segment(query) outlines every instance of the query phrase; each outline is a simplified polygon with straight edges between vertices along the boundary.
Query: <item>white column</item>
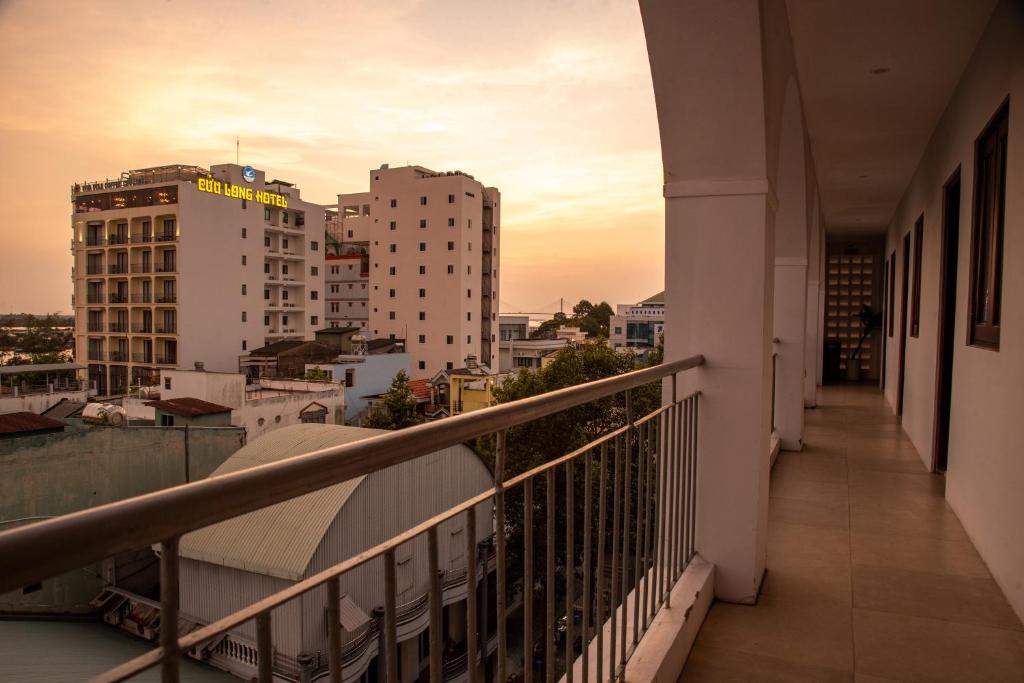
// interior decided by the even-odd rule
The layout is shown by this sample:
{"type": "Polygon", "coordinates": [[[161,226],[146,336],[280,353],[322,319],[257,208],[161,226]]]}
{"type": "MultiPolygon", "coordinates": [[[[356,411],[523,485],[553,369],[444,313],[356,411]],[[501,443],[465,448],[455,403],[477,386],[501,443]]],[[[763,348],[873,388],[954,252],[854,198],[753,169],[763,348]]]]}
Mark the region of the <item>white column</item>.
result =
{"type": "Polygon", "coordinates": [[[808,255],[809,259],[807,281],[806,303],[807,307],[806,322],[804,377],[804,407],[815,407],[817,403],[818,372],[820,361],[822,328],[821,323],[821,309],[823,288],[821,280],[822,266],[821,250],[822,230],[816,199],[809,232],[808,255]]]}

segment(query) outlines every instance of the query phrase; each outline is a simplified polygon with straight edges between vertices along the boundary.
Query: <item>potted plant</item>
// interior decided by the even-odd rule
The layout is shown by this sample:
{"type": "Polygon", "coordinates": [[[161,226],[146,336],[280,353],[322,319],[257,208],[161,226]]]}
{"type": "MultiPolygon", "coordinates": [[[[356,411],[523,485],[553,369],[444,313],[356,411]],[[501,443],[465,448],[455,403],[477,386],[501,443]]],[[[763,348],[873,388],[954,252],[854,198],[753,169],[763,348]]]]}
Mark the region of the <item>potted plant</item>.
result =
{"type": "Polygon", "coordinates": [[[860,370],[859,355],[865,341],[875,330],[880,328],[882,324],[882,314],[874,312],[870,306],[864,305],[857,316],[861,324],[862,332],[856,348],[849,355],[846,361],[846,380],[853,382],[860,381],[860,370]]]}

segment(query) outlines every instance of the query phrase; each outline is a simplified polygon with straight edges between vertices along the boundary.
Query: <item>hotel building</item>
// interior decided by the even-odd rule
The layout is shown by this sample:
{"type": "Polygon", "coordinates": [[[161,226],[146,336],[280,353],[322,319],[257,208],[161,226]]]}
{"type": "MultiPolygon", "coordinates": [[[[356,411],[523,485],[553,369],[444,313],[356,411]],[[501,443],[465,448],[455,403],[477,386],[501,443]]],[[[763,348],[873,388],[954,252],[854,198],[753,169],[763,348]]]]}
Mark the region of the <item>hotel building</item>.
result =
{"type": "Polygon", "coordinates": [[[281,339],[311,339],[324,320],[324,207],[301,200],[299,189],[284,181],[266,179],[264,172],[231,163],[205,168],[177,165],[127,171],[117,180],[73,185],[72,237],[76,358],[88,366],[88,377],[101,395],[123,393],[133,385],[155,383],[161,368],[190,368],[201,362],[210,370],[237,371],[239,354],[281,339]]]}
{"type": "Polygon", "coordinates": [[[340,305],[334,316],[358,307],[359,300],[344,300],[349,291],[359,294],[347,268],[366,253],[367,278],[367,328],[369,337],[403,339],[411,356],[411,377],[428,378],[440,370],[461,367],[468,356],[476,356],[481,364],[496,368],[497,355],[499,268],[499,193],[462,172],[435,172],[419,166],[392,168],[385,165],[370,172],[370,192],[339,195],[337,231],[341,241],[342,257],[328,262],[339,267],[339,291],[328,295],[340,305]]]}

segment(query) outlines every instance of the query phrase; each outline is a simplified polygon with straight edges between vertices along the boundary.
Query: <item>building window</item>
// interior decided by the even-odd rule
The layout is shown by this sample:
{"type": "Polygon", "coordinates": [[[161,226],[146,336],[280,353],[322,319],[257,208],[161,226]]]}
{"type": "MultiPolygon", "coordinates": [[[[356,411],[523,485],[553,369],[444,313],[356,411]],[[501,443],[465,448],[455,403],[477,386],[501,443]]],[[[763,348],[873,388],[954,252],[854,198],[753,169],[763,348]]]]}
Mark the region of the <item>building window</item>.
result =
{"type": "Polygon", "coordinates": [[[389,320],[394,320],[396,319],[396,315],[394,311],[390,311],[392,312],[389,312],[389,320]]]}
{"type": "Polygon", "coordinates": [[[1002,269],[1008,127],[1008,103],[1006,102],[975,143],[975,174],[972,228],[971,266],[968,333],[970,344],[998,350],[1000,341],[1002,269]]]}
{"type": "Polygon", "coordinates": [[[269,236],[264,237],[264,243],[265,247],[271,247],[271,240],[269,236]]]}
{"type": "Polygon", "coordinates": [[[614,328],[614,333],[617,335],[621,335],[622,333],[622,328],[617,326],[617,327],[614,328]]]}
{"type": "Polygon", "coordinates": [[[396,230],[397,226],[397,225],[396,221],[390,221],[389,226],[390,230],[396,230]]]}
{"type": "Polygon", "coordinates": [[[247,288],[245,284],[242,284],[241,287],[241,293],[242,295],[246,295],[247,293],[247,288]]]}
{"type": "Polygon", "coordinates": [[[471,335],[467,335],[466,340],[467,345],[472,343],[471,341],[472,339],[471,335]]]}
{"type": "Polygon", "coordinates": [[[269,207],[265,207],[264,212],[264,220],[269,221],[271,218],[271,211],[269,207]]]}
{"type": "Polygon", "coordinates": [[[247,322],[247,313],[248,312],[244,311],[242,312],[241,313],[241,321],[243,322],[247,322]]]}
{"type": "Polygon", "coordinates": [[[318,316],[311,316],[310,319],[310,324],[314,326],[318,326],[318,316]]]}
{"type": "Polygon", "coordinates": [[[424,206],[427,205],[427,197],[425,196],[421,196],[420,199],[420,205],[424,206]]]}
{"type": "Polygon", "coordinates": [[[313,290],[310,292],[310,296],[311,300],[318,300],[318,292],[317,290],[313,290]]]}
{"type": "Polygon", "coordinates": [[[393,276],[396,275],[396,268],[395,266],[391,266],[390,268],[389,266],[389,275],[393,276]]]}
{"type": "Polygon", "coordinates": [[[424,311],[420,311],[419,314],[419,320],[422,321],[426,320],[426,315],[424,311]]]}
{"type": "Polygon", "coordinates": [[[425,298],[426,296],[426,291],[424,288],[420,288],[419,291],[419,297],[421,298],[425,298]]]}
{"type": "Polygon", "coordinates": [[[247,350],[247,342],[246,340],[242,340],[241,345],[242,351],[247,350]]]}
{"type": "Polygon", "coordinates": [[[318,251],[319,248],[318,241],[311,241],[310,244],[310,249],[313,251],[318,251]]]}
{"type": "Polygon", "coordinates": [[[922,265],[923,215],[917,221],[914,226],[913,269],[911,312],[911,326],[910,335],[918,338],[920,330],[921,284],[922,278],[921,269],[922,265]]]}
{"type": "Polygon", "coordinates": [[[247,238],[247,229],[243,227],[242,229],[241,227],[241,236],[243,239],[247,238]]]}
{"type": "Polygon", "coordinates": [[[264,289],[264,298],[265,300],[269,300],[270,298],[270,290],[268,289],[264,289]]]}
{"type": "Polygon", "coordinates": [[[352,230],[348,230],[347,233],[348,238],[352,238],[353,236],[353,232],[352,230]]]}
{"type": "Polygon", "coordinates": [[[311,275],[314,276],[318,276],[318,267],[316,266],[311,266],[311,275]]]}
{"type": "Polygon", "coordinates": [[[471,321],[472,319],[472,313],[468,311],[467,312],[466,317],[467,321],[471,321]]]}
{"type": "Polygon", "coordinates": [[[165,377],[164,380],[164,389],[167,390],[171,390],[172,386],[172,379],[169,377],[165,377]]]}
{"type": "Polygon", "coordinates": [[[426,366],[425,361],[418,361],[418,369],[423,370],[425,370],[426,366]]]}
{"type": "Polygon", "coordinates": [[[418,337],[418,341],[421,345],[426,343],[426,336],[424,335],[419,335],[418,337]]]}
{"type": "Polygon", "coordinates": [[[453,194],[449,194],[448,197],[448,203],[450,204],[454,204],[455,202],[455,195],[453,194]]]}
{"type": "Polygon", "coordinates": [[[395,298],[396,294],[396,290],[394,289],[390,289],[389,292],[389,297],[391,298],[395,298]]]}
{"type": "Polygon", "coordinates": [[[247,266],[247,259],[245,254],[241,255],[241,265],[245,266],[246,264],[247,266]]]}
{"type": "Polygon", "coordinates": [[[174,427],[174,416],[165,414],[161,415],[161,426],[166,427],[174,427]]]}
{"type": "Polygon", "coordinates": [[[426,250],[426,243],[421,242],[420,244],[419,242],[419,251],[421,252],[425,252],[426,250]]]}
{"type": "Polygon", "coordinates": [[[419,274],[421,275],[425,275],[426,273],[426,266],[424,265],[420,265],[419,268],[419,274]]]}
{"type": "Polygon", "coordinates": [[[448,264],[447,269],[448,274],[454,274],[454,267],[453,265],[449,265],[448,264]]]}
{"type": "Polygon", "coordinates": [[[281,271],[283,275],[287,275],[289,272],[289,267],[287,264],[283,264],[282,267],[281,271]]]}
{"type": "Polygon", "coordinates": [[[289,224],[289,216],[288,212],[285,211],[281,213],[282,223],[286,225],[289,224]]]}
{"type": "Polygon", "coordinates": [[[447,244],[447,249],[450,251],[454,251],[454,241],[448,241],[447,244]]]}
{"type": "Polygon", "coordinates": [[[390,243],[389,248],[390,253],[396,253],[397,249],[396,248],[396,244],[391,244],[390,243]]]}
{"type": "Polygon", "coordinates": [[[390,202],[390,208],[397,208],[397,199],[391,199],[390,202]]]}
{"type": "Polygon", "coordinates": [[[455,218],[453,217],[449,217],[448,220],[448,227],[455,227],[455,218]]]}
{"type": "Polygon", "coordinates": [[[454,343],[454,337],[451,335],[447,335],[446,338],[446,344],[451,345],[454,343]]]}
{"type": "Polygon", "coordinates": [[[264,319],[264,326],[270,326],[270,316],[265,314],[264,319]]]}
{"type": "Polygon", "coordinates": [[[453,362],[449,361],[447,362],[446,363],[446,369],[450,370],[453,369],[454,365],[453,362]]]}
{"type": "Polygon", "coordinates": [[[425,219],[420,219],[419,224],[420,229],[425,229],[427,226],[427,220],[425,219]]]}
{"type": "Polygon", "coordinates": [[[355,371],[352,369],[346,369],[345,372],[344,386],[350,388],[355,387],[355,371]]]}
{"type": "Polygon", "coordinates": [[[472,291],[471,289],[467,289],[467,298],[472,298],[472,291]]]}

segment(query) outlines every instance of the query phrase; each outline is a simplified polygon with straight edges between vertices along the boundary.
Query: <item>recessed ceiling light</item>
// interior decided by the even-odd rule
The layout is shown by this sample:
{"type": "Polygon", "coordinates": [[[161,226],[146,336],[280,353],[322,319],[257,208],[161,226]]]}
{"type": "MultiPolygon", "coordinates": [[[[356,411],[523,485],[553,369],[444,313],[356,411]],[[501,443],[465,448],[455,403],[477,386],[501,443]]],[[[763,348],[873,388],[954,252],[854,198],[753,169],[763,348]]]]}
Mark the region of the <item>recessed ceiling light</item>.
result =
{"type": "Polygon", "coordinates": [[[889,72],[891,67],[877,67],[879,68],[874,68],[869,71],[873,75],[881,75],[889,72]]]}

